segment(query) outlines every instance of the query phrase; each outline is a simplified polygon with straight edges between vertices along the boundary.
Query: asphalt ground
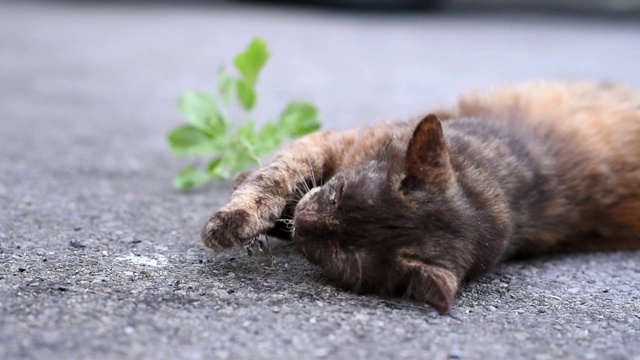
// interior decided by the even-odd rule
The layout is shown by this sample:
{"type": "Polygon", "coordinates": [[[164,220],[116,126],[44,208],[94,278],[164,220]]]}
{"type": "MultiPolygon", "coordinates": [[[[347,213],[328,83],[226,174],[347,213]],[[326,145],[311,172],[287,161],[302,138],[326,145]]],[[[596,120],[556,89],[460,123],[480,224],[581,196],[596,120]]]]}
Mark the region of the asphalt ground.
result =
{"type": "Polygon", "coordinates": [[[249,257],[241,250],[215,254],[200,243],[199,228],[209,212],[227,202],[231,183],[222,180],[183,193],[172,188],[172,174],[192,160],[173,158],[166,143],[166,134],[183,121],[175,107],[175,99],[184,89],[213,87],[217,65],[228,61],[256,34],[267,40],[273,54],[260,80],[257,119],[267,119],[277,114],[288,100],[301,97],[318,105],[325,128],[344,129],[383,120],[402,119],[452,101],[459,92],[507,82],[545,78],[612,80],[640,88],[640,23],[626,18],[542,14],[525,12],[360,13],[225,3],[178,5],[31,2],[0,2],[0,359],[294,359],[305,358],[352,359],[640,359],[640,256],[639,252],[561,255],[509,262],[461,289],[450,315],[441,315],[423,305],[405,300],[353,295],[335,288],[320,272],[285,245],[274,249],[275,261],[265,257],[249,257]]]}

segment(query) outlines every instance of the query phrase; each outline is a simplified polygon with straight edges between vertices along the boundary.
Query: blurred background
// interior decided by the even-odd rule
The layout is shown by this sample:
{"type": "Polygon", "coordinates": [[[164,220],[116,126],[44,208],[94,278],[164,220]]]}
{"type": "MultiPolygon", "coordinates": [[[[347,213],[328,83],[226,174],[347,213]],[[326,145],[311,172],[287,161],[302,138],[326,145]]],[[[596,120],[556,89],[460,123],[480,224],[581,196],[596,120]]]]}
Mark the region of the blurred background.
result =
{"type": "Polygon", "coordinates": [[[545,79],[584,79],[614,81],[640,88],[640,0],[394,0],[208,1],[23,1],[0,2],[0,98],[5,152],[34,163],[51,163],[45,152],[58,163],[119,171],[129,168],[141,170],[152,164],[172,170],[157,174],[164,178],[189,161],[172,159],[166,140],[167,133],[185,120],[175,107],[178,96],[188,89],[214,90],[218,67],[224,63],[232,72],[232,58],[257,35],[267,42],[271,55],[258,80],[255,118],[258,123],[274,119],[289,100],[303,99],[317,105],[324,128],[344,129],[384,120],[401,120],[452,102],[460,92],[483,89],[503,83],[545,79]],[[34,152],[41,143],[50,145],[34,152]],[[68,152],[79,146],[85,151],[68,152]]]}
{"type": "Polygon", "coordinates": [[[231,62],[233,55],[243,49],[252,37],[259,36],[268,42],[272,55],[259,80],[258,118],[266,118],[279,111],[285,102],[293,98],[309,99],[320,107],[326,127],[347,127],[384,119],[401,119],[454,99],[459,92],[491,86],[498,83],[547,78],[610,80],[640,87],[640,74],[637,70],[640,54],[640,0],[312,0],[290,1],[80,1],[5,1],[0,5],[2,53],[0,59],[3,95],[13,97],[28,93],[34,101],[76,102],[81,99],[98,102],[97,107],[109,106],[109,110],[132,119],[130,126],[141,123],[147,116],[166,128],[179,120],[173,101],[183,90],[194,88],[213,88],[218,65],[231,62]]]}
{"type": "Polygon", "coordinates": [[[3,145],[8,153],[33,162],[50,162],[40,156],[45,151],[59,163],[96,165],[95,158],[102,158],[101,169],[145,169],[145,163],[164,163],[160,168],[176,169],[186,163],[171,158],[165,135],[185,120],[175,107],[178,96],[188,89],[213,90],[216,86],[216,73],[221,63],[232,69],[232,59],[255,36],[265,39],[272,54],[258,80],[255,118],[258,123],[274,119],[289,100],[304,99],[318,106],[324,128],[344,129],[384,120],[402,120],[451,102],[462,92],[488,88],[497,84],[542,79],[584,79],[614,81],[640,88],[640,0],[394,0],[208,1],[5,1],[0,4],[0,101],[3,122],[3,145]],[[43,152],[33,151],[33,144],[50,144],[43,152]],[[83,152],[68,153],[74,146],[89,147],[83,152]]]}
{"type": "Polygon", "coordinates": [[[371,10],[384,8],[397,10],[410,8],[419,9],[480,10],[490,10],[519,9],[538,10],[580,12],[617,12],[638,11],[638,0],[606,0],[602,1],[588,0],[584,1],[578,0],[561,0],[557,1],[551,0],[298,0],[262,1],[258,0],[253,2],[276,3],[291,5],[306,6],[311,5],[340,8],[349,8],[359,10],[367,9],[371,10]]]}

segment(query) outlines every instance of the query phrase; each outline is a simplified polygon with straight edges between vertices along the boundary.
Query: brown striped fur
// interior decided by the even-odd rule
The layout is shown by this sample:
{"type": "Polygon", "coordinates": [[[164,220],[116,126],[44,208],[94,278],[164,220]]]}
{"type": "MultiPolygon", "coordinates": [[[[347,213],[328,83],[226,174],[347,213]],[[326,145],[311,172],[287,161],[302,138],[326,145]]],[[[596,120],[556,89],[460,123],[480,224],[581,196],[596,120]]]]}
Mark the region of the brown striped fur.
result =
{"type": "Polygon", "coordinates": [[[322,267],[329,278],[344,287],[359,292],[372,292],[387,296],[404,295],[424,301],[442,311],[447,311],[462,280],[489,270],[495,263],[510,257],[559,251],[640,250],[640,96],[621,85],[584,82],[534,82],[465,95],[453,106],[436,110],[422,120],[380,124],[350,131],[321,131],[299,139],[276,153],[270,164],[254,173],[238,176],[230,202],[207,219],[202,232],[204,244],[217,250],[238,245],[261,233],[285,237],[292,236],[294,245],[312,262],[322,267]],[[280,219],[294,219],[295,229],[292,235],[280,219]]]}

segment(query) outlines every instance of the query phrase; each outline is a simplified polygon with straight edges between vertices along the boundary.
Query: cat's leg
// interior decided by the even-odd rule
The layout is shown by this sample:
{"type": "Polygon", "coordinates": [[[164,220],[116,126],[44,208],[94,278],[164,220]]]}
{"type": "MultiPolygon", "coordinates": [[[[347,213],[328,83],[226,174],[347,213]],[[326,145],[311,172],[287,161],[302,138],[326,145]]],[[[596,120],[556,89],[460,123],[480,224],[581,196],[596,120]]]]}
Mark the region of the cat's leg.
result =
{"type": "Polygon", "coordinates": [[[412,129],[404,123],[381,123],[365,128],[343,131],[322,131],[311,134],[294,141],[274,154],[272,161],[265,167],[252,173],[243,173],[234,180],[234,189],[229,203],[211,215],[205,223],[202,230],[202,238],[205,245],[216,250],[238,246],[249,239],[273,229],[289,203],[291,212],[295,201],[299,200],[311,187],[318,186],[325,182],[337,172],[358,162],[374,158],[381,147],[407,129],[412,129]]]}

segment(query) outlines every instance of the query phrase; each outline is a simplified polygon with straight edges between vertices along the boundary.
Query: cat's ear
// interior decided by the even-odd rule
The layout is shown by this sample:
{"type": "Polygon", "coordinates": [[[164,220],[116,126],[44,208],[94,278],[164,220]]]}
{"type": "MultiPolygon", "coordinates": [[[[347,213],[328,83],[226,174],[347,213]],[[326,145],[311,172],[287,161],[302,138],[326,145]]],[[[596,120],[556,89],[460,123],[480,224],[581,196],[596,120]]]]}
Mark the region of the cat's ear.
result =
{"type": "Polygon", "coordinates": [[[405,260],[403,264],[408,271],[409,277],[405,295],[411,298],[427,303],[440,312],[445,313],[449,311],[452,306],[455,295],[458,289],[459,280],[455,274],[444,268],[433,265],[429,265],[417,260],[405,260]]]}
{"type": "Polygon", "coordinates": [[[439,120],[433,113],[423,118],[414,131],[409,143],[406,155],[406,169],[407,175],[402,184],[403,191],[409,191],[416,188],[420,188],[426,184],[445,184],[453,178],[453,171],[450,164],[448,148],[444,136],[441,124],[439,120]]]}

